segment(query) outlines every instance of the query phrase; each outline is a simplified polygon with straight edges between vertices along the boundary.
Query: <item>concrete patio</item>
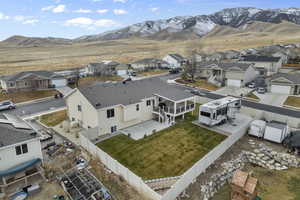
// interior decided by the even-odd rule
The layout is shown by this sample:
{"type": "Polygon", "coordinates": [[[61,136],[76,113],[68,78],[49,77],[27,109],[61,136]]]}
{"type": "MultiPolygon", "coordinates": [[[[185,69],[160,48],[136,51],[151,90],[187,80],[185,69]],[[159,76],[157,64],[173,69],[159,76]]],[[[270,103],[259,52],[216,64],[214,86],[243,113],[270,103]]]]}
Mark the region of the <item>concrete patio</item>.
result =
{"type": "Polygon", "coordinates": [[[137,140],[144,138],[145,136],[149,136],[156,132],[160,131],[167,128],[171,126],[171,124],[167,123],[160,123],[156,121],[152,120],[150,120],[127,128],[120,130],[121,133],[128,136],[129,134],[132,139],[137,140]]]}

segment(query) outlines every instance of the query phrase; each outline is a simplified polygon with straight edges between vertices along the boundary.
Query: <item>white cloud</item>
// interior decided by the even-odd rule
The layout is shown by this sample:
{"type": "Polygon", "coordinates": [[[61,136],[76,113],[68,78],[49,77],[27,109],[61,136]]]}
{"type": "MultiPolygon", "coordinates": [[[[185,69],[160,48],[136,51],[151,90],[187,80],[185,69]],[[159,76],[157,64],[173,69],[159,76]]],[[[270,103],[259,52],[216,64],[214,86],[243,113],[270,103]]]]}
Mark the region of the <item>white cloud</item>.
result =
{"type": "Polygon", "coordinates": [[[42,11],[52,11],[54,13],[61,13],[66,11],[66,6],[62,4],[56,6],[52,5],[45,7],[41,8],[42,11]]]}
{"type": "Polygon", "coordinates": [[[92,13],[92,10],[86,9],[84,9],[80,8],[80,9],[73,11],[76,13],[92,13]]]}
{"type": "Polygon", "coordinates": [[[114,14],[119,15],[127,14],[128,12],[126,10],[120,9],[115,9],[113,10],[114,14]]]}
{"type": "Polygon", "coordinates": [[[74,18],[66,21],[65,24],[67,26],[74,26],[85,27],[89,29],[92,29],[94,27],[109,27],[118,25],[119,24],[115,21],[110,19],[101,19],[95,20],[90,18],[84,17],[77,17],[79,18],[74,18]]]}
{"type": "Polygon", "coordinates": [[[0,13],[0,20],[6,20],[10,18],[10,17],[5,15],[2,13],[0,13]]]}
{"type": "Polygon", "coordinates": [[[97,10],[97,13],[103,14],[108,12],[108,9],[99,9],[101,10],[97,10]]]}
{"type": "Polygon", "coordinates": [[[51,5],[51,6],[44,7],[40,10],[44,11],[48,11],[51,10],[56,6],[54,6],[51,5]]]}
{"type": "Polygon", "coordinates": [[[16,21],[23,21],[27,18],[25,16],[19,15],[18,16],[14,16],[13,20],[14,19],[16,21]]]}
{"type": "Polygon", "coordinates": [[[33,25],[39,22],[39,20],[35,19],[31,19],[23,21],[23,24],[29,24],[33,25]]]}
{"type": "Polygon", "coordinates": [[[57,6],[52,9],[52,12],[55,13],[60,13],[65,12],[66,8],[66,6],[61,4],[57,6]]]}
{"type": "Polygon", "coordinates": [[[154,7],[150,9],[152,12],[155,12],[159,10],[159,8],[155,7],[154,7]]]}
{"type": "Polygon", "coordinates": [[[126,0],[112,0],[115,2],[126,3],[128,1],[126,0]]]}

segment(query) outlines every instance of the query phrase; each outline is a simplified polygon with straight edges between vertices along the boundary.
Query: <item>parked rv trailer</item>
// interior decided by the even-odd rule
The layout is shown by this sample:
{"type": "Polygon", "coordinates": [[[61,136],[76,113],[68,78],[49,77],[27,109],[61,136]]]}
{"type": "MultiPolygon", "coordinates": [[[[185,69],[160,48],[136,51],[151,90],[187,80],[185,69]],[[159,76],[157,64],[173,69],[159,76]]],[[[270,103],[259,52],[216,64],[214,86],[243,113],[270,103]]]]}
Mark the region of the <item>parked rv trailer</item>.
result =
{"type": "Polygon", "coordinates": [[[253,121],[252,121],[249,129],[248,134],[256,137],[263,138],[264,136],[265,131],[266,127],[266,122],[262,120],[255,120],[253,121]]]}
{"type": "Polygon", "coordinates": [[[199,109],[199,123],[201,123],[208,126],[213,126],[218,125],[222,123],[224,123],[231,119],[235,119],[235,114],[240,110],[241,106],[241,99],[232,97],[226,97],[221,99],[209,102],[209,103],[201,105],[199,109]]]}

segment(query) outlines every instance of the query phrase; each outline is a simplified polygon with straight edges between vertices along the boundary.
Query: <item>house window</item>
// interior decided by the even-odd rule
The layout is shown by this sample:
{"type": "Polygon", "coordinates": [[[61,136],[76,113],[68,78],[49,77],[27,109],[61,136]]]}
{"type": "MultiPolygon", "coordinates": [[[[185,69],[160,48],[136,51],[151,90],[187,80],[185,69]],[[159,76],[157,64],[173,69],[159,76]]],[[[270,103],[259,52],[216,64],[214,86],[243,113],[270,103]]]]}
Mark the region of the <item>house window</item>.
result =
{"type": "Polygon", "coordinates": [[[113,133],[117,132],[117,126],[112,126],[111,129],[111,133],[113,133]]]}
{"type": "Polygon", "coordinates": [[[115,116],[115,112],[114,109],[110,109],[108,110],[107,111],[107,118],[113,118],[115,116]]]}
{"type": "Polygon", "coordinates": [[[9,84],[11,88],[12,87],[14,86],[14,83],[11,83],[9,84]]]}
{"type": "Polygon", "coordinates": [[[147,106],[151,106],[151,100],[147,100],[146,103],[147,106]]]}
{"type": "Polygon", "coordinates": [[[79,112],[83,111],[82,110],[82,106],[80,105],[77,106],[79,112]]]}
{"type": "Polygon", "coordinates": [[[75,119],[76,118],[72,117],[72,121],[75,121],[75,119]]]}
{"type": "Polygon", "coordinates": [[[136,106],[136,111],[139,111],[140,110],[139,105],[138,103],[136,106]]]}
{"type": "Polygon", "coordinates": [[[20,155],[23,154],[28,153],[28,148],[27,144],[23,144],[15,147],[16,153],[16,155],[20,155]]]}

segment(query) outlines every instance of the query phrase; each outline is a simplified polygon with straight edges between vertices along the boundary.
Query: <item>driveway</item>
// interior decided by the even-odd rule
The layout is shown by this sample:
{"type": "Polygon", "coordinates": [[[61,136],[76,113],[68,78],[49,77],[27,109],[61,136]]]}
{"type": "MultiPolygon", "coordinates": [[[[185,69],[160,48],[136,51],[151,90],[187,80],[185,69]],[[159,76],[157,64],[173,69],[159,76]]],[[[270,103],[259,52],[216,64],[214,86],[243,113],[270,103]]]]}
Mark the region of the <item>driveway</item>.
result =
{"type": "Polygon", "coordinates": [[[260,98],[260,103],[261,103],[274,106],[282,106],[284,102],[285,102],[289,95],[285,94],[270,93],[260,94],[256,93],[258,92],[254,92],[255,95],[260,98]]]}
{"type": "Polygon", "coordinates": [[[213,92],[214,93],[227,96],[227,95],[236,96],[241,96],[242,93],[245,96],[250,92],[253,90],[249,88],[245,88],[231,87],[223,87],[218,90],[213,92]]]}

